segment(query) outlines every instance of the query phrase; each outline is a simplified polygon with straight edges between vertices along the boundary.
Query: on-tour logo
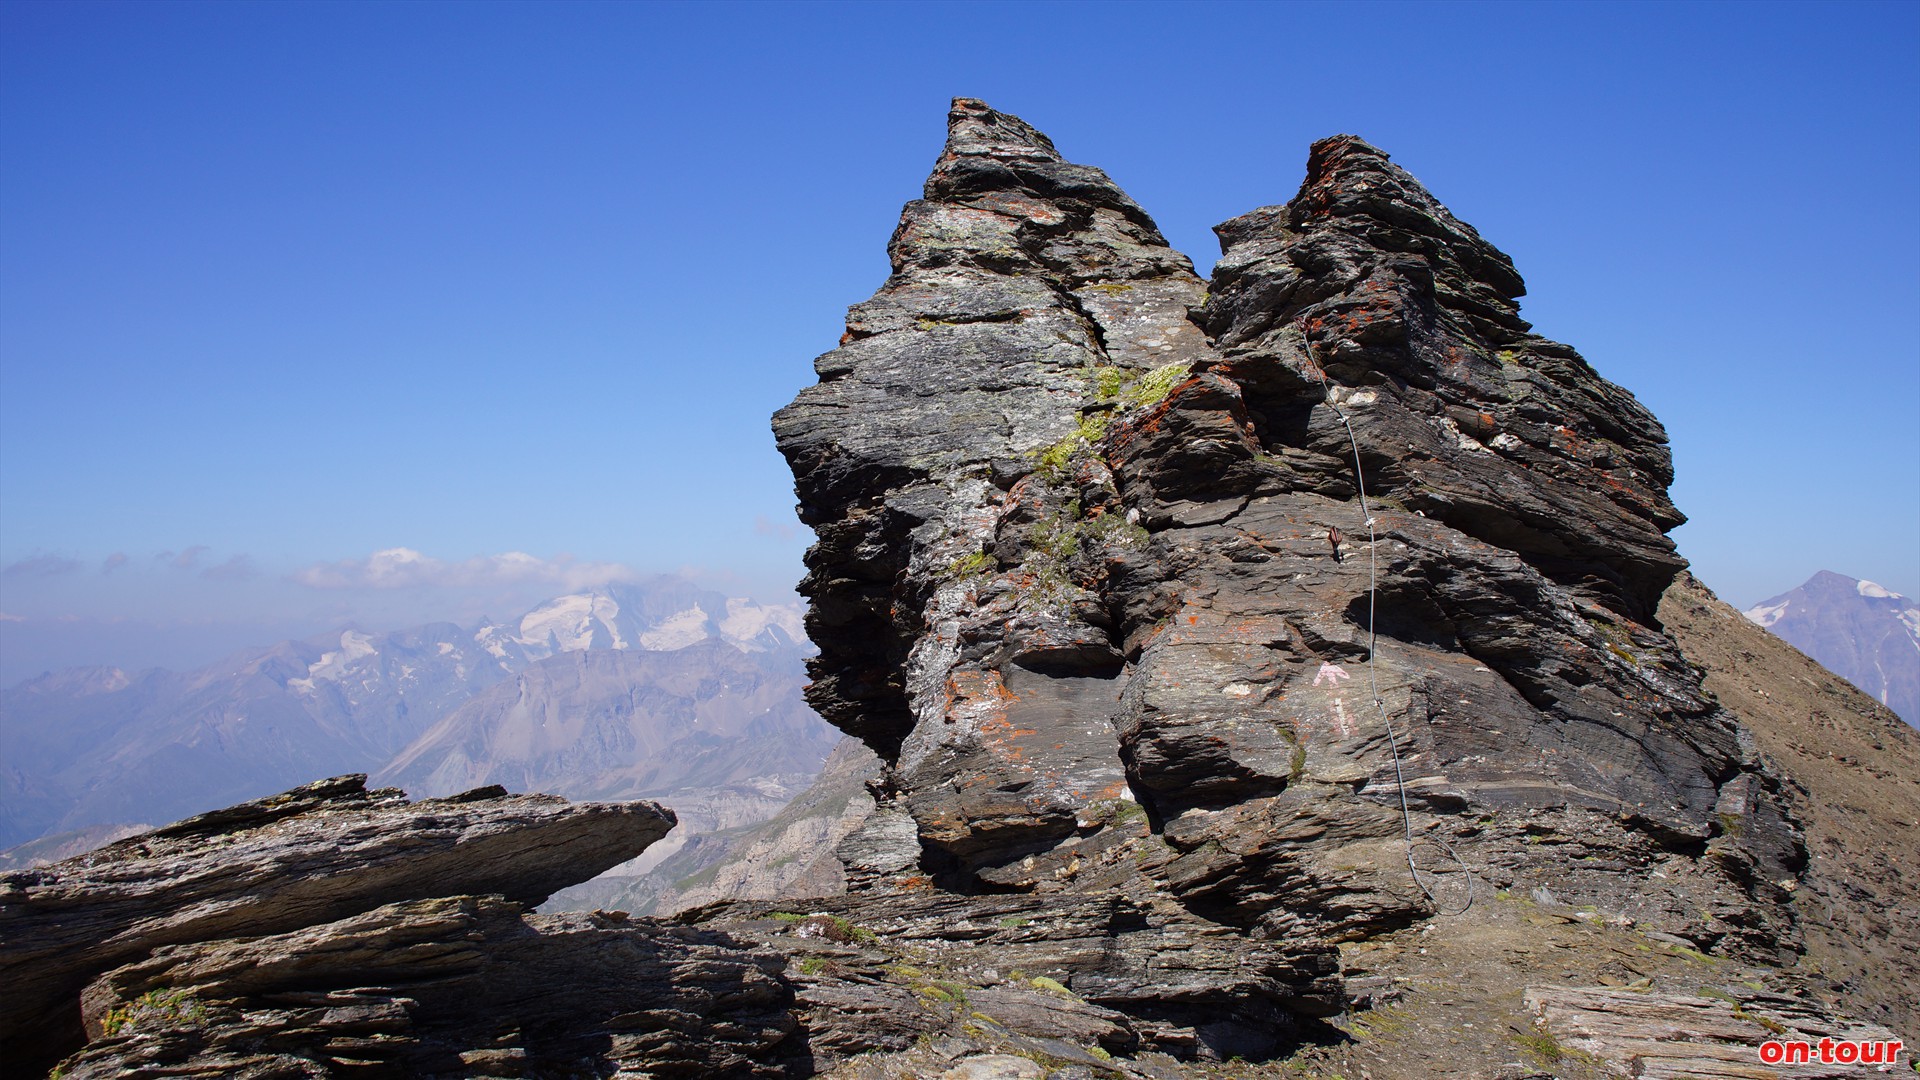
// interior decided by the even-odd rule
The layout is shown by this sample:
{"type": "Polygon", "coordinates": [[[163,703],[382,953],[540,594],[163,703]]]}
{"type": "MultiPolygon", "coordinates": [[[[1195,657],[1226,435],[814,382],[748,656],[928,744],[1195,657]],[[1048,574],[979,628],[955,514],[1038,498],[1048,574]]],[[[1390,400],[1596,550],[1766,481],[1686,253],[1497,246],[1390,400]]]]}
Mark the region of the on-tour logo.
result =
{"type": "Polygon", "coordinates": [[[1851,1040],[1826,1037],[1816,1043],[1800,1040],[1769,1040],[1757,1047],[1760,1061],[1766,1064],[1810,1064],[1816,1062],[1824,1064],[1893,1064],[1903,1049],[1903,1042],[1899,1040],[1851,1040]]]}

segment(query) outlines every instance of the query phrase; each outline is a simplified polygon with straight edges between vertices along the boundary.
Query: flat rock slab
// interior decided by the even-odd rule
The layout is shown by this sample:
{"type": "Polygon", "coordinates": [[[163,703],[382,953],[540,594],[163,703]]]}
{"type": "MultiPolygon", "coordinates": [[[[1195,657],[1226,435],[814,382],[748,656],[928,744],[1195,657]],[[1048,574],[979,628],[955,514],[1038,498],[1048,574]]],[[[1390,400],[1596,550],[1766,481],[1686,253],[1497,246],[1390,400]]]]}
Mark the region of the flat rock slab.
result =
{"type": "Polygon", "coordinates": [[[1234,930],[1193,916],[1177,906],[1114,895],[1002,895],[963,897],[928,890],[920,893],[815,898],[786,911],[761,902],[724,903],[680,914],[682,921],[801,958],[790,973],[818,1065],[825,1066],[865,1053],[903,1049],[917,1039],[947,1030],[942,1014],[949,1007],[960,1024],[988,1025],[997,1034],[1060,1044],[1046,1053],[1063,1059],[1094,1045],[1116,1055],[1159,1052],[1183,1059],[1269,1056],[1343,1006],[1336,950],[1317,939],[1250,940],[1234,930]]]}
{"type": "Polygon", "coordinates": [[[332,779],[185,821],[52,866],[0,875],[0,1056],[10,1061],[49,1062],[81,1044],[78,997],[88,981],[164,946],[285,932],[358,914],[400,900],[494,893],[526,906],[639,854],[676,824],[672,812],[651,802],[571,804],[553,795],[509,795],[497,786],[446,799],[409,802],[398,789],[367,790],[363,774],[332,779]]]}

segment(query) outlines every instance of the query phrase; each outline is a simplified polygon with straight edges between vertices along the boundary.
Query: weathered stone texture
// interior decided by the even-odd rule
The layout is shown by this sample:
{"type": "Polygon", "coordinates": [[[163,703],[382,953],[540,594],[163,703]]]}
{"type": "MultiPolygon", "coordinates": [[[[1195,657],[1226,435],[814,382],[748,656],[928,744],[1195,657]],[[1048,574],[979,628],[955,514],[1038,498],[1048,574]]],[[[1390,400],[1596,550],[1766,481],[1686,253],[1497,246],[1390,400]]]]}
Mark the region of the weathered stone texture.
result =
{"type": "Polygon", "coordinates": [[[319,782],[284,794],[193,818],[45,868],[0,874],[0,1050],[10,1059],[49,1063],[83,1042],[78,1001],[83,986],[121,965],[142,962],[164,949],[302,930],[401,901],[495,893],[503,905],[529,909],[557,890],[640,853],[674,826],[672,813],[652,803],[572,804],[552,796],[512,796],[495,787],[447,799],[408,802],[397,789],[368,791],[361,775],[319,782]]]}
{"type": "Polygon", "coordinates": [[[964,892],[1137,892],[1263,939],[1346,940],[1419,921],[1470,899],[1469,866],[1480,890],[1541,884],[1629,911],[1710,949],[1791,954],[1798,939],[1785,897],[1806,856],[1770,773],[1655,620],[1653,605],[1682,565],[1664,532],[1683,520],[1666,498],[1671,462],[1659,422],[1566,347],[1532,335],[1514,303],[1524,289],[1510,262],[1378,150],[1348,135],[1316,143],[1298,196],[1227,222],[1210,292],[1104,173],[1064,162],[1050,142],[1019,120],[962,99],[950,114],[948,148],[893,239],[894,277],[850,316],[844,345],[815,364],[822,376],[773,425],[819,542],[809,554],[816,707],[887,761],[874,828],[850,837],[871,869],[849,869],[857,888],[935,885],[964,892]],[[883,842],[911,819],[920,852],[883,842]]]}

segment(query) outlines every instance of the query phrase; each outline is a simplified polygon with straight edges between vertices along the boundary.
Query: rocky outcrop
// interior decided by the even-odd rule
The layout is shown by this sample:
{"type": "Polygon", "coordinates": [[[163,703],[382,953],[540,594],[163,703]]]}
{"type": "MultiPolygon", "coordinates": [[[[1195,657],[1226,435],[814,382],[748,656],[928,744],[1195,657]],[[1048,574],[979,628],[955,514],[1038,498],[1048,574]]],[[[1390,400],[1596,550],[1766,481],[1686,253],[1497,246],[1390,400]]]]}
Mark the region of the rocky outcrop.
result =
{"type": "Polygon", "coordinates": [[[1835,1021],[1795,997],[1750,992],[1740,997],[1648,993],[1613,989],[1531,988],[1526,995],[1526,1006],[1537,1014],[1544,1044],[1609,1063],[1625,1074],[1646,1080],[1734,1080],[1778,1076],[1818,1080],[1840,1080],[1861,1075],[1864,1066],[1857,1056],[1848,1061],[1820,1060],[1817,1048],[1808,1062],[1796,1058],[1793,1068],[1769,1069],[1754,1048],[1769,1042],[1796,1042],[1815,1048],[1824,1040],[1874,1044],[1871,1065],[1893,1065],[1890,1045],[1901,1042],[1892,1032],[1875,1025],[1835,1021]]]}
{"type": "Polygon", "coordinates": [[[1682,564],[1663,532],[1683,520],[1665,497],[1671,466],[1659,423],[1565,346],[1533,336],[1516,312],[1522,283],[1508,261],[1376,149],[1347,135],[1316,144],[1298,197],[1228,222],[1211,292],[1104,173],[1064,162],[1048,140],[1020,121],[964,99],[954,106],[947,149],[891,241],[894,274],[873,299],[852,309],[842,347],[815,362],[822,379],[774,419],[817,545],[809,555],[814,706],[889,762],[877,823],[912,823],[912,853],[883,844],[864,880],[898,885],[920,876],[965,893],[1141,890],[1264,938],[1361,936],[1467,902],[1462,862],[1493,887],[1540,885],[1631,911],[1713,950],[1792,950],[1796,935],[1784,899],[1806,856],[1767,771],[1658,625],[1652,608],[1682,564]],[[1628,873],[1661,873],[1668,886],[1650,890],[1628,873]]]}
{"type": "MultiPolygon", "coordinates": [[[[310,931],[390,905],[426,899],[491,895],[497,899],[461,910],[501,917],[539,903],[556,890],[637,854],[673,827],[673,814],[651,803],[573,804],[551,796],[508,796],[501,788],[482,789],[448,799],[409,802],[397,789],[369,790],[359,774],[316,783],[274,797],[192,818],[50,867],[0,874],[0,1052],[11,1061],[50,1063],[82,1043],[81,990],[116,969],[171,956],[154,972],[233,945],[234,940],[310,931]]],[[[346,935],[385,934],[389,943],[454,931],[414,925],[409,911],[391,911],[372,928],[355,923],[320,932],[303,947],[322,958],[346,935]]],[[[177,991],[184,983],[144,975],[109,984],[128,987],[146,978],[132,1000],[160,986],[177,991]]],[[[303,953],[289,958],[292,985],[317,962],[303,953]]],[[[379,979],[348,975],[354,965],[336,958],[347,985],[369,985],[379,979]]],[[[342,988],[318,974],[306,987],[318,993],[342,988]]],[[[113,1002],[114,990],[95,990],[89,1000],[113,1002]]],[[[418,910],[431,921],[448,914],[430,906],[418,910]]],[[[96,1015],[92,1035],[111,1034],[96,1015]]]]}
{"type": "Polygon", "coordinates": [[[157,1074],[213,1077],[610,1075],[617,1072],[659,1076],[776,1076],[781,1045],[795,1031],[791,991],[779,976],[785,960],[711,932],[630,924],[621,916],[575,914],[538,917],[499,896],[460,896],[403,902],[283,934],[178,945],[114,970],[88,986],[82,999],[90,1046],[66,1062],[67,1078],[157,1074]]]}
{"type": "Polygon", "coordinates": [[[1325,949],[1293,942],[1254,942],[1173,906],[1115,894],[1053,898],[1026,896],[965,897],[933,893],[811,901],[802,912],[782,912],[775,905],[735,903],[686,913],[680,918],[698,925],[717,925],[795,957],[799,1004],[821,1064],[860,1052],[904,1049],[920,1036],[948,1030],[946,1010],[918,1008],[919,999],[967,1007],[1005,1029],[1029,1036],[1067,1038],[1114,1053],[1156,1052],[1190,1058],[1203,1046],[1229,1056],[1267,1057],[1303,1020],[1335,1014],[1345,1007],[1335,957],[1325,949]],[[898,996],[907,1008],[885,1006],[887,996],[898,996]],[[861,987],[886,983],[879,995],[861,987]]]}
{"type": "MultiPolygon", "coordinates": [[[[820,379],[773,419],[816,545],[808,554],[813,706],[883,759],[873,814],[836,846],[853,900],[936,891],[960,905],[1123,895],[1255,943],[1279,943],[1302,954],[1475,925],[1508,896],[1592,911],[1699,955],[1774,966],[1794,964],[1804,948],[1805,814],[1812,811],[1664,628],[1658,606],[1685,566],[1665,533],[1684,520],[1667,497],[1672,461],[1658,420],[1566,346],[1537,336],[1517,312],[1524,285],[1510,262],[1382,152],[1351,135],[1315,143],[1298,195],[1219,226],[1223,257],[1204,284],[1132,201],[1098,170],[1072,164],[1026,123],[964,98],[953,105],[947,147],[890,241],[892,277],[850,313],[840,347],[814,361],[820,379]]],[[[1192,1055],[1224,1053],[1200,1035],[1192,1055]]]]}

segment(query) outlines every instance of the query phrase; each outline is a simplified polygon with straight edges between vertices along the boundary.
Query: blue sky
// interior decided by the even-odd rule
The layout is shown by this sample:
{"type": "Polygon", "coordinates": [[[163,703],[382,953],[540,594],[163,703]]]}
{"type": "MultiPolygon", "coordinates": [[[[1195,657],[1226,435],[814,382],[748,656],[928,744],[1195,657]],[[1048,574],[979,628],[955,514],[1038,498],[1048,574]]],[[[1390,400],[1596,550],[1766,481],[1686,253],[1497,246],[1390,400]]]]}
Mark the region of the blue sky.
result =
{"type": "Polygon", "coordinates": [[[604,576],[685,568],[736,591],[773,596],[792,584],[806,540],[766,424],[838,338],[843,312],[884,280],[886,237],[938,154],[950,96],[978,96],[1047,130],[1068,157],[1112,173],[1206,273],[1217,253],[1210,225],[1295,192],[1311,140],[1347,130],[1381,145],[1515,261],[1531,286],[1523,314],[1643,399],[1667,425],[1675,447],[1681,547],[1704,580],[1744,607],[1826,568],[1920,595],[1920,180],[1920,5],[1869,5],[998,5],[14,4],[0,7],[0,682],[63,663],[189,664],[231,647],[356,621],[373,627],[492,613],[604,576]],[[375,552],[420,552],[398,576],[375,552]]]}

